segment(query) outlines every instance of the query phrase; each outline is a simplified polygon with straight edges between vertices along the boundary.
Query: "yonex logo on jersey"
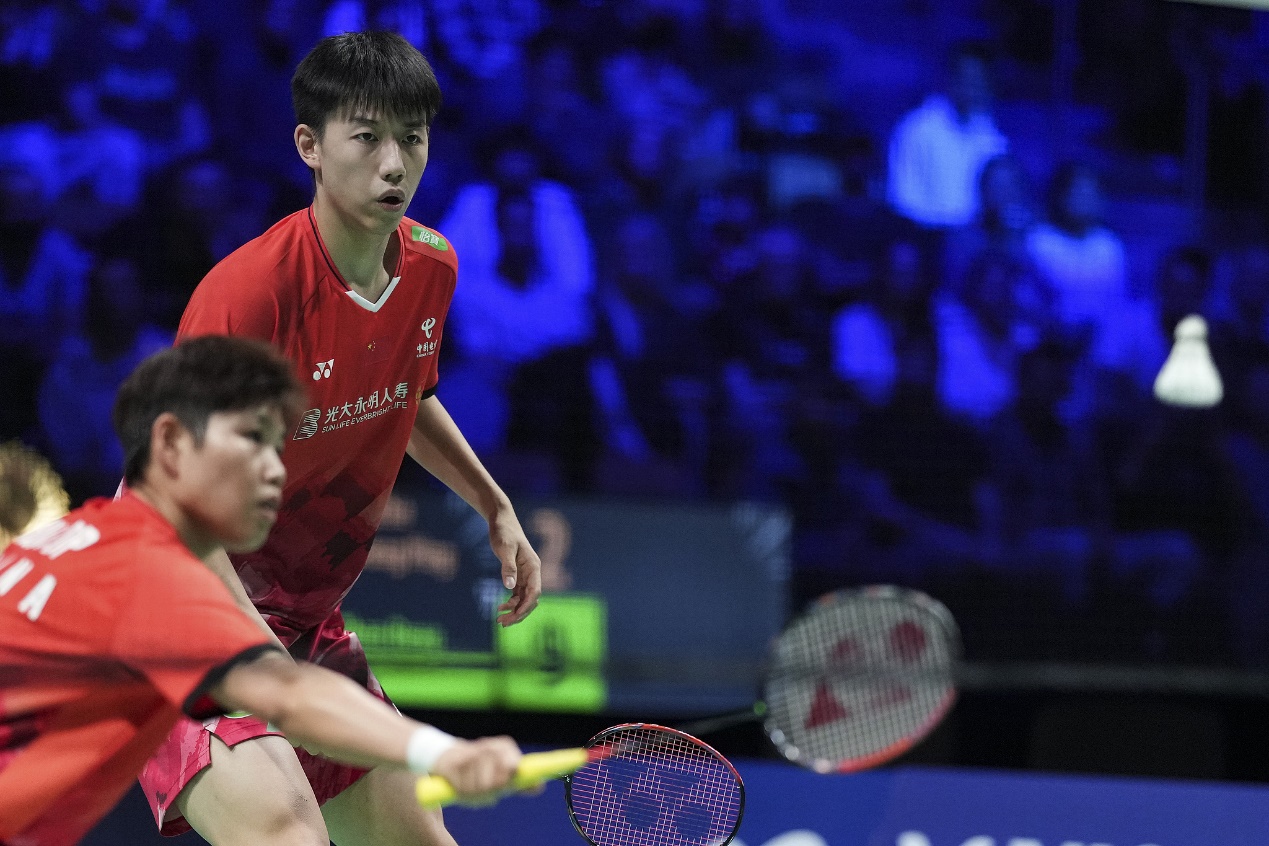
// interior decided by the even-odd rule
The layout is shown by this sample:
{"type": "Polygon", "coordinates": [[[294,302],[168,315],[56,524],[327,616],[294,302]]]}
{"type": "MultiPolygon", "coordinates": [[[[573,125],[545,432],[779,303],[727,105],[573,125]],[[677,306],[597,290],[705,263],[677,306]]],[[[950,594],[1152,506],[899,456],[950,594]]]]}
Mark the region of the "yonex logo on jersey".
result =
{"type": "Polygon", "coordinates": [[[432,331],[435,326],[436,322],[435,318],[429,316],[421,325],[422,330],[429,339],[432,337],[432,331]]]}
{"type": "Polygon", "coordinates": [[[316,408],[305,411],[293,436],[293,440],[302,440],[311,438],[317,431],[321,421],[322,415],[322,409],[316,408]]]}
{"type": "Polygon", "coordinates": [[[312,377],[314,381],[330,377],[333,366],[333,359],[323,362],[317,362],[315,366],[315,370],[312,377]]]}
{"type": "Polygon", "coordinates": [[[413,240],[425,243],[440,251],[449,251],[449,246],[446,240],[439,235],[421,226],[413,226],[411,229],[411,236],[413,240]]]}

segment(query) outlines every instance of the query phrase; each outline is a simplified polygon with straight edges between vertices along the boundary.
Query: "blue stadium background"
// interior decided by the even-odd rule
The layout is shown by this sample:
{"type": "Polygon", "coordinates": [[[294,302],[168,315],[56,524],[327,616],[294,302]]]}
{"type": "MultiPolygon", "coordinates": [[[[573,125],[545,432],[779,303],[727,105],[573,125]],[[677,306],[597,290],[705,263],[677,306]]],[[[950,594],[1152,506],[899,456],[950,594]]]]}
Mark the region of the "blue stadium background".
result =
{"type": "MultiPolygon", "coordinates": [[[[1269,12],[1160,0],[383,0],[13,0],[0,9],[0,440],[20,439],[51,457],[76,502],[113,491],[121,463],[107,419],[113,389],[139,358],[169,342],[187,295],[215,261],[310,199],[310,182],[290,143],[289,74],[321,35],[377,26],[398,30],[432,59],[445,95],[428,169],[409,215],[447,234],[465,261],[443,351],[440,396],[496,476],[515,497],[701,506],[754,501],[792,516],[788,610],[827,590],[875,581],[912,585],[943,599],[960,619],[971,661],[1115,665],[1178,680],[1172,697],[1083,687],[1077,671],[1060,690],[979,690],[914,761],[1266,781],[1265,677],[1269,659],[1269,12]],[[1203,314],[1226,398],[1212,410],[1175,410],[1150,394],[1178,318],[1203,314]]],[[[532,743],[573,742],[578,721],[532,714],[440,714],[459,730],[511,729],[532,743]]],[[[767,754],[757,732],[734,731],[718,741],[741,754],[767,754]]],[[[407,485],[431,490],[407,468],[407,485]]]]}

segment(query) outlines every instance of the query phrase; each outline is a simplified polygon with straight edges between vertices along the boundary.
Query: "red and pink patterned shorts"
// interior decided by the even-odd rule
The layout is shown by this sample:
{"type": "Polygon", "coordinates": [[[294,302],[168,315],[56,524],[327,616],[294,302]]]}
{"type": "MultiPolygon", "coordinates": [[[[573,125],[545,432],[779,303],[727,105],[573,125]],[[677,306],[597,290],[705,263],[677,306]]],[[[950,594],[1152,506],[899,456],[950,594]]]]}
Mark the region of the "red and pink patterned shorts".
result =
{"type": "MultiPolygon", "coordinates": [[[[214,734],[229,747],[258,737],[281,734],[253,716],[240,717],[216,717],[203,722],[184,719],[175,727],[141,772],[139,781],[162,834],[170,837],[192,830],[175,806],[177,796],[199,772],[210,764],[210,736],[214,734]]],[[[342,615],[337,610],[316,628],[298,634],[283,622],[265,614],[266,620],[296,660],[314,663],[348,676],[384,701],[391,703],[371,671],[357,636],[345,630],[342,615]]],[[[297,748],[296,753],[319,804],[323,804],[356,782],[367,770],[340,764],[297,748]]]]}

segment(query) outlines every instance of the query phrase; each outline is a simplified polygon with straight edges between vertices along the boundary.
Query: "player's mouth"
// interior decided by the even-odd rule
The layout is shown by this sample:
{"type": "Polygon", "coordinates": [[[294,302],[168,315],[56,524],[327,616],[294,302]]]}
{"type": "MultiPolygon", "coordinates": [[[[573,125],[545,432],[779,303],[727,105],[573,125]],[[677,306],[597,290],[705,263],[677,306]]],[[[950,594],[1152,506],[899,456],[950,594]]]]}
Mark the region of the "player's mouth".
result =
{"type": "Polygon", "coordinates": [[[275,522],[277,518],[280,506],[280,497],[268,497],[258,502],[257,507],[261,514],[271,522],[275,522]]]}
{"type": "Polygon", "coordinates": [[[404,192],[397,190],[393,190],[384,193],[377,200],[377,204],[383,209],[390,212],[400,212],[404,210],[405,206],[405,201],[404,192]]]}

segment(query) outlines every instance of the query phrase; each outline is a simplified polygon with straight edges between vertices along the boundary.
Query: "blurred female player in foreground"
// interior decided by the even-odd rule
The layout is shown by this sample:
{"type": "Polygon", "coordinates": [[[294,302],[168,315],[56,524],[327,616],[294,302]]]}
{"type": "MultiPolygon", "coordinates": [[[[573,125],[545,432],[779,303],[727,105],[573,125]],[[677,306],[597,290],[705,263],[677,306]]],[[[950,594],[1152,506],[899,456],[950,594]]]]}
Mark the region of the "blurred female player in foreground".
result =
{"type": "Polygon", "coordinates": [[[295,663],[238,609],[223,583],[199,560],[218,548],[241,552],[259,547],[275,520],[286,472],[279,456],[303,398],[290,364],[259,342],[208,335],[182,344],[145,360],[119,390],[113,418],[125,452],[127,492],[116,501],[98,500],[15,539],[0,555],[0,843],[4,846],[58,846],[75,843],[119,800],[148,757],[183,714],[199,720],[217,720],[228,710],[245,709],[270,722],[297,744],[356,766],[390,765],[443,775],[470,801],[479,802],[506,787],[521,757],[516,744],[506,737],[462,741],[404,717],[347,678],[312,665],[295,663]]]}

